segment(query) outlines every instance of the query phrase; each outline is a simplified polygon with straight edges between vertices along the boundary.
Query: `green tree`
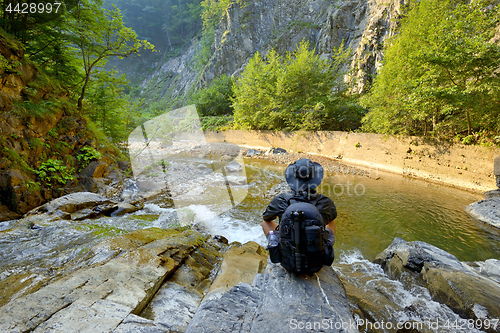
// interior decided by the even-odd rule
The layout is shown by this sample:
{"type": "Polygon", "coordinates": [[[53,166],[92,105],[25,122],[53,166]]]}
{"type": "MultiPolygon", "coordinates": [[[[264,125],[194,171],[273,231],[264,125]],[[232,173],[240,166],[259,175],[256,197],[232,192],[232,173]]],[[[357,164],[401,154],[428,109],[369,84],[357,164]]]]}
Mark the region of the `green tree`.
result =
{"type": "Polygon", "coordinates": [[[128,133],[128,124],[132,119],[131,110],[133,107],[126,97],[123,96],[123,88],[128,83],[124,75],[119,75],[115,70],[109,71],[100,71],[96,73],[94,78],[89,85],[88,94],[89,103],[88,104],[88,109],[86,113],[89,117],[99,128],[103,130],[106,135],[116,141],[121,141],[125,139],[128,133]]]}
{"type": "Polygon", "coordinates": [[[252,58],[233,88],[234,92],[233,104],[234,112],[234,120],[236,127],[247,129],[286,130],[353,129],[358,126],[362,115],[362,108],[354,106],[346,91],[346,86],[343,81],[343,69],[349,57],[350,51],[346,50],[342,46],[335,50],[332,58],[326,59],[322,58],[316,54],[314,49],[310,49],[308,42],[303,41],[297,47],[296,51],[287,53],[285,57],[279,56],[273,49],[268,53],[265,60],[258,53],[252,58]]]}
{"type": "Polygon", "coordinates": [[[403,20],[400,33],[386,43],[384,65],[379,73],[369,94],[364,98],[363,104],[371,109],[364,119],[364,129],[381,133],[426,134],[430,131],[440,134],[450,135],[464,131],[470,135],[474,130],[485,128],[498,131],[499,127],[492,122],[500,116],[500,78],[496,72],[500,66],[500,45],[492,40],[496,26],[500,23],[499,6],[486,10],[489,1],[475,1],[471,3],[461,1],[423,0],[413,4],[407,18],[403,20]]]}
{"type": "Polygon", "coordinates": [[[146,40],[139,40],[136,33],[130,28],[124,26],[121,13],[117,8],[110,10],[101,8],[102,2],[98,1],[84,0],[80,0],[77,4],[71,16],[71,22],[75,29],[73,35],[73,39],[78,49],[83,63],[84,75],[83,82],[77,104],[78,111],[82,111],[86,90],[91,78],[94,69],[104,65],[105,61],[111,57],[117,57],[124,58],[136,53],[141,49],[152,49],[155,47],[146,40]]]}
{"type": "Polygon", "coordinates": [[[267,61],[264,61],[259,52],[256,52],[254,56],[249,62],[242,74],[233,87],[234,94],[233,103],[235,122],[236,127],[244,129],[272,129],[282,126],[275,121],[279,121],[279,114],[276,103],[277,89],[277,82],[283,70],[282,59],[273,49],[267,54],[267,61]]]}
{"type": "Polygon", "coordinates": [[[209,85],[205,88],[197,90],[190,99],[190,104],[196,104],[197,110],[201,116],[216,116],[232,114],[233,110],[231,103],[231,99],[233,96],[232,88],[234,81],[232,77],[226,75],[222,75],[211,81],[209,85]]]}

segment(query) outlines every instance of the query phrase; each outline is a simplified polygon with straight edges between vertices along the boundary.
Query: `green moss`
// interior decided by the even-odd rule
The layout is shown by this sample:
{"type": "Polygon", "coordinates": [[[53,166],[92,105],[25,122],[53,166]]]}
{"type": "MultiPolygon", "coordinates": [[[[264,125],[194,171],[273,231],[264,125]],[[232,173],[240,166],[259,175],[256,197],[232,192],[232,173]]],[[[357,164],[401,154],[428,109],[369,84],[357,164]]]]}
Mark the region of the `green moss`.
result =
{"type": "Polygon", "coordinates": [[[80,225],[75,227],[76,230],[89,231],[91,231],[92,235],[96,236],[100,238],[102,237],[106,237],[120,235],[125,233],[125,231],[119,228],[110,226],[106,226],[91,224],[86,224],[84,225],[80,225]]]}
{"type": "Polygon", "coordinates": [[[3,150],[2,148],[1,151],[0,155],[1,155],[7,158],[7,159],[10,163],[10,167],[13,168],[18,168],[24,173],[30,173],[34,170],[27,164],[26,160],[26,158],[18,154],[15,150],[7,148],[8,147],[3,146],[3,150]]]}
{"type": "Polygon", "coordinates": [[[159,215],[151,214],[147,214],[143,215],[130,215],[126,217],[127,220],[136,221],[136,220],[149,222],[154,221],[157,219],[158,219],[159,215]]]}

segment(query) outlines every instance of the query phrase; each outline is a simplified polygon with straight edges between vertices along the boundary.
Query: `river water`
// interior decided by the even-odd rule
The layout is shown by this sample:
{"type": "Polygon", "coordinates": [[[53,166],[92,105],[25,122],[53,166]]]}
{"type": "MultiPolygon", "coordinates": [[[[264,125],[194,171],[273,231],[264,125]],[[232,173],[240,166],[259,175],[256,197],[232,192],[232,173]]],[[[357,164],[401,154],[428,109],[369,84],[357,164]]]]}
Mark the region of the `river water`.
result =
{"type": "MultiPolygon", "coordinates": [[[[463,210],[466,205],[482,199],[481,195],[422,181],[384,173],[379,173],[380,179],[340,174],[326,174],[319,191],[333,199],[338,211],[335,249],[337,257],[333,267],[344,280],[354,285],[364,279],[352,273],[353,267],[360,267],[375,289],[386,288],[389,284],[393,290],[390,294],[408,304],[412,311],[398,314],[411,320],[452,319],[457,317],[448,309],[432,301],[428,293],[424,289],[407,290],[400,284],[385,277],[380,268],[370,262],[397,237],[410,241],[419,240],[429,243],[455,255],[460,261],[481,261],[492,258],[500,259],[500,234],[498,230],[471,219],[463,210]]],[[[153,227],[168,228],[187,223],[176,220],[177,215],[172,201],[161,195],[145,205],[144,210],[122,217],[104,217],[92,220],[52,222],[38,230],[31,230],[15,221],[0,223],[0,295],[8,278],[16,275],[50,277],[53,270],[71,262],[84,251],[104,238],[143,228],[153,227]]],[[[247,184],[240,187],[247,192],[245,198],[232,209],[219,214],[216,206],[195,204],[186,208],[193,221],[198,221],[195,229],[225,236],[228,240],[242,242],[255,241],[265,246],[266,240],[260,227],[262,212],[273,197],[269,192],[277,184],[283,181],[284,166],[261,160],[245,159],[247,184]]],[[[398,312],[393,308],[392,315],[398,312]]]]}
{"type": "MultiPolygon", "coordinates": [[[[492,258],[500,259],[500,232],[497,230],[471,218],[464,212],[464,207],[471,203],[482,199],[482,195],[423,181],[380,172],[379,179],[341,174],[326,175],[318,190],[334,200],[338,213],[336,221],[336,250],[340,253],[356,250],[365,258],[371,261],[397,237],[410,241],[419,240],[429,243],[455,255],[460,261],[480,261],[492,258]]],[[[209,222],[217,224],[227,218],[226,228],[217,226],[218,230],[231,240],[243,241],[254,240],[264,245],[265,241],[260,228],[261,214],[272,198],[266,194],[272,186],[283,180],[284,167],[260,160],[249,160],[247,164],[247,178],[251,185],[247,198],[234,210],[224,214],[221,220],[209,222]]]]}

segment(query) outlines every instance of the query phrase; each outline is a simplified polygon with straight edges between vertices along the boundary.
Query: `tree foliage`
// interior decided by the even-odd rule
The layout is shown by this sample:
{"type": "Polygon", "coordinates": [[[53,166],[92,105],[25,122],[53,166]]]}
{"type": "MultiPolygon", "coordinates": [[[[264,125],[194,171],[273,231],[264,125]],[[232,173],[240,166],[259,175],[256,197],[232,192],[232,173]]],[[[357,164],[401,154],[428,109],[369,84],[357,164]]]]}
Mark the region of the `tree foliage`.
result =
{"type": "Polygon", "coordinates": [[[193,37],[201,31],[202,26],[202,22],[200,18],[202,11],[200,4],[200,0],[105,0],[106,7],[111,8],[113,4],[120,9],[124,16],[124,21],[126,25],[132,27],[140,37],[153,43],[159,48],[163,50],[170,51],[183,46],[193,37]]]}
{"type": "MultiPolygon", "coordinates": [[[[130,103],[123,96],[123,87],[126,82],[124,78],[117,79],[113,73],[102,70],[110,57],[126,57],[137,52],[141,49],[152,49],[153,45],[145,40],[140,40],[132,29],[124,25],[121,13],[117,8],[105,9],[101,0],[71,0],[63,2],[55,14],[55,6],[53,2],[52,13],[31,13],[27,15],[16,11],[16,4],[28,4],[26,0],[0,1],[3,12],[0,23],[7,33],[23,42],[26,57],[37,65],[41,72],[47,75],[52,86],[57,85],[67,92],[71,101],[77,106],[77,111],[84,112],[106,133],[118,139],[124,136],[124,120],[131,107],[130,103]],[[90,98],[85,99],[90,89],[90,98]],[[89,107],[83,111],[85,104],[89,107]]],[[[29,108],[29,102],[22,105],[29,108]]]]}
{"type": "Polygon", "coordinates": [[[131,120],[131,113],[133,106],[128,99],[122,96],[123,89],[127,83],[126,79],[124,75],[120,75],[115,71],[105,71],[103,70],[96,73],[95,78],[89,85],[88,94],[89,100],[87,114],[92,121],[100,128],[101,128],[108,137],[112,138],[116,141],[121,141],[126,139],[130,129],[128,125],[131,120]]]}
{"type": "Polygon", "coordinates": [[[309,43],[303,41],[298,46],[295,52],[288,53],[283,57],[272,50],[267,54],[265,59],[258,53],[251,59],[238,81],[233,87],[234,93],[233,104],[235,125],[240,128],[249,129],[284,130],[314,130],[325,129],[348,130],[356,128],[359,124],[362,113],[361,108],[354,103],[350,103],[343,80],[343,68],[351,52],[341,47],[334,51],[334,56],[330,59],[321,58],[309,47],[309,43]]]}
{"type": "Polygon", "coordinates": [[[139,40],[135,31],[130,28],[124,26],[121,13],[116,7],[112,10],[102,9],[102,3],[96,0],[79,0],[69,18],[71,26],[75,28],[72,37],[73,41],[77,48],[83,63],[84,77],[80,95],[78,99],[78,111],[82,111],[83,107],[83,101],[88,84],[95,69],[105,64],[105,61],[111,57],[117,57],[124,58],[136,53],[141,49],[152,49],[155,47],[146,40],[139,40]]]}
{"type": "Polygon", "coordinates": [[[414,3],[407,17],[403,22],[400,33],[386,43],[384,64],[378,75],[370,92],[362,103],[371,109],[363,121],[365,130],[393,134],[397,133],[419,135],[431,133],[449,136],[458,133],[470,133],[482,129],[498,133],[500,112],[500,45],[492,40],[500,20],[499,6],[488,8],[489,1],[476,1],[470,2],[446,0],[423,0],[414,3]]]}
{"type": "Polygon", "coordinates": [[[234,81],[232,77],[226,75],[222,75],[211,81],[207,87],[197,90],[190,99],[190,104],[196,104],[197,110],[201,116],[213,116],[228,115],[233,113],[233,109],[231,103],[231,99],[233,96],[232,88],[234,81]]]}

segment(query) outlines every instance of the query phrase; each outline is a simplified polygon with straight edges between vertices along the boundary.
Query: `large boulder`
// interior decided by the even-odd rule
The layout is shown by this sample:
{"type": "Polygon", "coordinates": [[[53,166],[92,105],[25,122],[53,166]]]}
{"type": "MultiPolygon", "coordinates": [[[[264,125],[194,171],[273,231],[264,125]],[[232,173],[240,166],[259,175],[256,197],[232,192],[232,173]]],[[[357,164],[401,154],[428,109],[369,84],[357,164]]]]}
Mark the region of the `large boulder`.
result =
{"type": "Polygon", "coordinates": [[[89,192],[76,192],[60,197],[30,211],[25,215],[24,219],[27,224],[31,224],[41,222],[48,222],[59,219],[67,219],[78,220],[96,217],[102,215],[109,215],[118,208],[117,203],[103,196],[89,192]]]}
{"type": "Polygon", "coordinates": [[[482,222],[490,225],[496,228],[500,228],[500,197],[494,196],[481,201],[475,202],[467,206],[465,210],[469,214],[473,217],[482,222]]]}
{"type": "Polygon", "coordinates": [[[492,268],[496,262],[473,263],[469,264],[461,262],[454,256],[438,248],[424,242],[407,242],[397,237],[391,245],[376,257],[375,262],[380,264],[389,275],[398,278],[405,283],[417,283],[421,281],[435,300],[448,306],[460,316],[474,320],[483,321],[487,319],[500,319],[500,285],[498,281],[498,269],[492,268]],[[410,280],[409,275],[416,278],[410,280]]]}
{"type": "MultiPolygon", "coordinates": [[[[218,281],[229,281],[225,284],[220,282],[221,287],[214,287],[198,308],[187,328],[185,332],[289,332],[295,329],[306,329],[318,331],[339,332],[358,332],[352,325],[354,322],[342,284],[331,267],[325,267],[319,272],[311,276],[297,276],[286,271],[278,264],[268,263],[265,272],[255,274],[252,283],[241,282],[231,288],[236,280],[247,281],[249,276],[244,277],[241,273],[242,263],[238,263],[235,257],[235,268],[233,273],[233,265],[227,265],[224,275],[228,276],[232,274],[241,278],[231,279],[222,278],[218,281]]],[[[257,263],[261,255],[256,252],[248,256],[252,264],[251,273],[258,269],[257,263]]],[[[225,259],[232,258],[230,253],[225,259]]]]}
{"type": "Polygon", "coordinates": [[[143,207],[141,201],[131,202],[116,202],[96,193],[88,192],[75,192],[53,200],[28,212],[24,217],[21,222],[31,226],[38,224],[45,224],[58,219],[79,220],[90,218],[95,218],[101,216],[118,216],[137,211],[143,207]]]}

